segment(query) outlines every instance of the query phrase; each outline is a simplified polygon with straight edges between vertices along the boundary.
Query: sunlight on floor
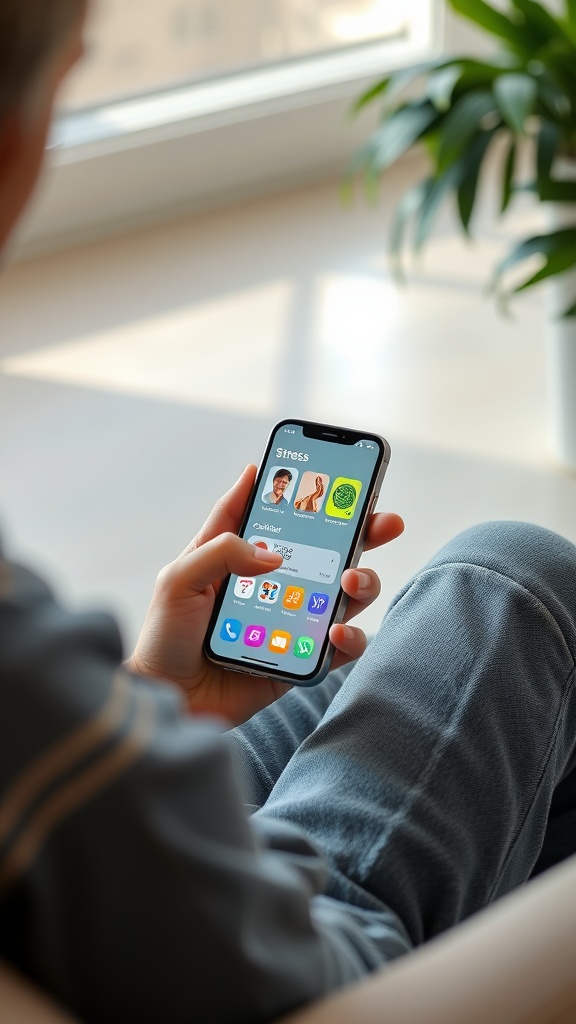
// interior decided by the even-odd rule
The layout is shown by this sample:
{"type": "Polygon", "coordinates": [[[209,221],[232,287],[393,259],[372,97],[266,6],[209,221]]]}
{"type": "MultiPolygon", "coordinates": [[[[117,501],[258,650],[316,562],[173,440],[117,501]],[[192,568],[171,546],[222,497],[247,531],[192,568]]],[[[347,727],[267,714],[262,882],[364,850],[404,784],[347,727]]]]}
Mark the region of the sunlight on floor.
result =
{"type": "Polygon", "coordinates": [[[250,412],[273,416],[275,406],[279,366],[285,341],[285,328],[292,289],[289,282],[278,282],[228,295],[132,323],[0,361],[0,371],[6,375],[194,404],[244,414],[250,406],[250,412]]]}
{"type": "Polygon", "coordinates": [[[383,273],[310,273],[305,279],[279,280],[236,291],[232,290],[203,301],[0,360],[3,375],[183,403],[241,415],[273,416],[280,407],[313,419],[369,427],[435,450],[466,453],[510,463],[545,465],[548,454],[544,401],[529,401],[540,387],[538,363],[523,354],[524,339],[517,333],[513,344],[489,337],[490,309],[457,282],[466,280],[461,266],[453,275],[451,261],[457,263],[457,246],[441,239],[431,244],[429,256],[443,270],[444,280],[423,279],[418,287],[402,291],[383,273]],[[513,417],[508,396],[515,395],[513,417]]]}

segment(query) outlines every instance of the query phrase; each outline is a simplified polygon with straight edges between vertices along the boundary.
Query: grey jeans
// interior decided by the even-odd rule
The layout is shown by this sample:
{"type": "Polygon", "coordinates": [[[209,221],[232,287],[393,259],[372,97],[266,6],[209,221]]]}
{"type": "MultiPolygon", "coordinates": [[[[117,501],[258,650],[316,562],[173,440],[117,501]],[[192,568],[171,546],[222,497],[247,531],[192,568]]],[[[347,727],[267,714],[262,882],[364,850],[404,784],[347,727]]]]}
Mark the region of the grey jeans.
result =
{"type": "Polygon", "coordinates": [[[576,643],[576,547],[545,529],[524,523],[494,522],[471,528],[446,545],[397,596],[363,657],[349,669],[336,672],[314,690],[294,689],[279,702],[229,734],[248,804],[255,806],[254,821],[266,816],[267,829],[274,818],[296,824],[322,852],[330,869],[325,899],[347,908],[357,923],[364,921],[373,966],[427,940],[470,915],[576,849],[576,692],[573,684],[576,643]]]}

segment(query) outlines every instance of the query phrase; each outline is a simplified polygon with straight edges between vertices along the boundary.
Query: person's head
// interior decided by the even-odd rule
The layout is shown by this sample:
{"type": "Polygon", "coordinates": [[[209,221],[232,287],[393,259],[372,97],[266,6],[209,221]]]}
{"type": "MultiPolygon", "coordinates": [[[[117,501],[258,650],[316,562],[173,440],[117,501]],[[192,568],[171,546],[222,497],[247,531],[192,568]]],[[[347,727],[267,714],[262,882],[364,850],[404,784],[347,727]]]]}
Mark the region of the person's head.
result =
{"type": "Polygon", "coordinates": [[[283,494],[292,479],[292,473],[286,469],[279,469],[275,474],[273,480],[273,492],[276,494],[283,494]]]}
{"type": "Polygon", "coordinates": [[[83,52],[83,28],[89,0],[0,0],[0,253],[33,192],[41,170],[56,95],[61,81],[83,52]]]}

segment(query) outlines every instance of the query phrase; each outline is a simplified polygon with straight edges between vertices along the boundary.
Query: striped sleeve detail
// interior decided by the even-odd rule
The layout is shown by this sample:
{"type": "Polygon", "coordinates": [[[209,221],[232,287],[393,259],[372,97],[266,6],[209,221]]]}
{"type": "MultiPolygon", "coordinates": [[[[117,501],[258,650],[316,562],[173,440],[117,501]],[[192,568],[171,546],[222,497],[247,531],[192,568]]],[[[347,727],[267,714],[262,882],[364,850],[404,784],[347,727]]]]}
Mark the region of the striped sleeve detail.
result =
{"type": "Polygon", "coordinates": [[[109,696],[99,711],[86,722],[77,727],[42,753],[22,771],[0,800],[0,849],[44,791],[54,785],[58,779],[91,754],[118,728],[126,716],[130,697],[130,690],[125,676],[118,672],[113,678],[109,696]]]}
{"type": "Polygon", "coordinates": [[[0,804],[0,898],[4,897],[34,861],[50,835],[58,825],[128,770],[147,747],[154,727],[154,704],[149,694],[132,688],[127,677],[118,672],[113,681],[110,695],[101,711],[36,760],[15,782],[0,804]]]}

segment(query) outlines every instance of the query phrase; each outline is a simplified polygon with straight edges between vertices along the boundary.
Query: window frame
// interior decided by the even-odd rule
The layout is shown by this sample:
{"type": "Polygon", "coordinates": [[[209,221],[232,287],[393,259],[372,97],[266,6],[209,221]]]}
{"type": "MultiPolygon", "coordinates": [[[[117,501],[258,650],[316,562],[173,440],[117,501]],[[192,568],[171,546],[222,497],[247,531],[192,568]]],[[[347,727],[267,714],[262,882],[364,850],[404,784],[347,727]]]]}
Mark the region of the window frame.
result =
{"type": "Polygon", "coordinates": [[[15,258],[25,258],[195,211],[339,174],[370,129],[371,112],[353,122],[348,118],[351,102],[377,77],[437,55],[446,48],[448,20],[441,0],[429,0],[428,23],[416,38],[405,41],[379,41],[140,96],[66,114],[57,119],[49,147],[49,160],[44,182],[16,244],[15,258]]]}

